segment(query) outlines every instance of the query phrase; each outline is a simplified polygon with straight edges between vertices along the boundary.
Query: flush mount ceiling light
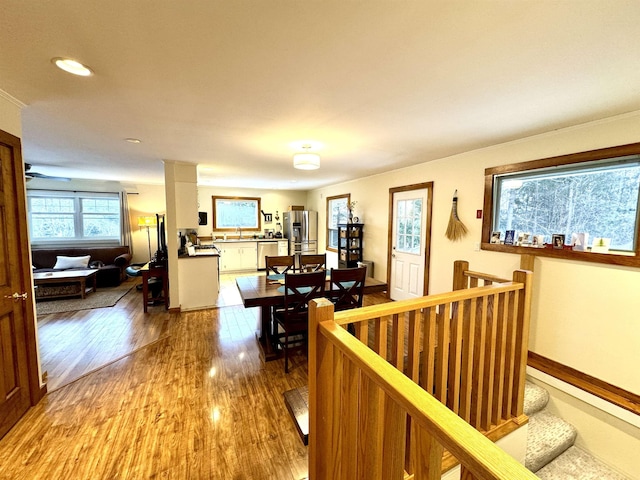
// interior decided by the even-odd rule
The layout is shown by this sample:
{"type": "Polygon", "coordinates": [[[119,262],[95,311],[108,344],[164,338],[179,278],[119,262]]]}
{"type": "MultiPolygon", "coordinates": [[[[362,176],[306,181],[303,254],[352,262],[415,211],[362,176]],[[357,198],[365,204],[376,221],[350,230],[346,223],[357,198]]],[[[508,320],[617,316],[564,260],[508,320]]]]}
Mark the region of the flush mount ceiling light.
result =
{"type": "Polygon", "coordinates": [[[311,145],[303,145],[302,148],[304,150],[303,152],[294,154],[293,158],[293,162],[294,168],[298,169],[307,170],[314,170],[320,168],[320,157],[318,154],[310,152],[311,145]]]}
{"type": "Polygon", "coordinates": [[[125,141],[129,143],[138,144],[142,143],[141,142],[141,140],[136,138],[125,138],[125,141]]]}
{"type": "Polygon", "coordinates": [[[90,68],[72,59],[59,57],[57,57],[52,59],[52,62],[59,68],[69,73],[80,76],[90,76],[94,73],[90,68]]]}

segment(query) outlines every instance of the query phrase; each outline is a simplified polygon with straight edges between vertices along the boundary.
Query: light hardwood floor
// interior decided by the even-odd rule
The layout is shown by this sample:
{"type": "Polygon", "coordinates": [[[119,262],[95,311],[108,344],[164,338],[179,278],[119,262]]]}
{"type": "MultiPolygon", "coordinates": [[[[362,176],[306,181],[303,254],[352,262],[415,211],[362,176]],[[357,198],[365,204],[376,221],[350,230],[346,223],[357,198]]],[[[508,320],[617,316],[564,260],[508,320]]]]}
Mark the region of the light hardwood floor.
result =
{"type": "MultiPolygon", "coordinates": [[[[45,316],[39,329],[43,369],[49,372],[49,393],[0,442],[0,479],[136,479],[140,478],[257,480],[262,479],[301,479],[307,477],[307,449],[302,443],[284,405],[282,392],[307,384],[306,364],[303,355],[296,359],[288,375],[284,374],[282,360],[265,364],[260,360],[254,334],[258,319],[258,310],[242,308],[232,277],[223,277],[219,308],[171,315],[161,307],[151,307],[148,315],[143,315],[140,294],[134,288],[113,308],[45,316]]],[[[367,301],[374,304],[384,300],[381,295],[367,301]]]]}

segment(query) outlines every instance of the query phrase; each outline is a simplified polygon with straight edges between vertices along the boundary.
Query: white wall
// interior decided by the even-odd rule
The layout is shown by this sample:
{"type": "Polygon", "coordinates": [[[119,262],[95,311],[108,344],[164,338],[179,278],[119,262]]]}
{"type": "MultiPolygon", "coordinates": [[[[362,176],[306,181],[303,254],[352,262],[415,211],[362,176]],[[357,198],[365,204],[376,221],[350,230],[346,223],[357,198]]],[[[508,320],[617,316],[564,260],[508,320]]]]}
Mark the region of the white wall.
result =
{"type": "Polygon", "coordinates": [[[17,137],[22,137],[21,120],[21,108],[23,105],[16,99],[2,90],[0,90],[0,129],[17,137]]]}
{"type": "MultiPolygon", "coordinates": [[[[458,259],[469,260],[473,269],[506,276],[519,267],[520,257],[512,254],[474,250],[475,243],[481,240],[481,220],[476,219],[476,211],[483,207],[484,168],[630,143],[640,142],[640,111],[629,114],[520,140],[358,180],[311,191],[307,201],[310,207],[319,211],[321,250],[324,246],[327,196],[350,193],[352,200],[358,201],[357,214],[364,223],[364,258],[374,262],[375,278],[386,280],[388,205],[388,188],[430,181],[434,182],[433,218],[429,290],[431,294],[451,290],[453,262],[458,259]],[[458,189],[458,210],[461,219],[469,229],[468,235],[460,242],[451,242],[444,237],[449,217],[453,193],[458,189]]],[[[640,377],[637,373],[637,353],[640,349],[640,294],[640,273],[637,269],[546,258],[536,259],[530,350],[640,395],[640,377]]]]}
{"type": "MultiPolygon", "coordinates": [[[[133,254],[132,263],[145,263],[149,261],[149,243],[147,233],[147,228],[138,228],[138,216],[155,216],[155,214],[163,214],[166,210],[165,189],[164,185],[144,185],[140,184],[135,187],[128,196],[128,200],[130,213],[130,219],[132,230],[132,246],[133,254]]],[[[149,233],[151,248],[151,256],[157,251],[157,230],[154,228],[150,228],[149,233]]]]}

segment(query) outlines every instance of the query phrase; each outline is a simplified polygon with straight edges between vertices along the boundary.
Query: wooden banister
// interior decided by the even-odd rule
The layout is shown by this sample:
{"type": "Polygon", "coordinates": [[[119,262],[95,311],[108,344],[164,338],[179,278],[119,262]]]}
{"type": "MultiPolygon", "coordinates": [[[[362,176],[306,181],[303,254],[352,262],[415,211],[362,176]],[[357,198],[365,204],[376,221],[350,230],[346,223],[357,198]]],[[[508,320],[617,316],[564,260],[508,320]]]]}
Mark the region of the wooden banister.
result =
{"type": "Polygon", "coordinates": [[[309,342],[309,462],[311,479],[346,478],[352,479],[440,478],[443,466],[455,463],[454,457],[462,464],[463,478],[519,479],[535,477],[514,460],[507,461],[493,451],[488,436],[494,440],[526,423],[527,419],[522,413],[530,310],[531,272],[515,271],[511,281],[469,271],[467,262],[456,262],[453,292],[334,313],[332,304],[324,298],[314,301],[310,311],[309,342]],[[355,326],[355,337],[346,331],[347,324],[355,326]]]}
{"type": "Polygon", "coordinates": [[[309,381],[310,419],[309,450],[310,480],[347,478],[366,479],[404,479],[405,433],[407,414],[411,419],[416,436],[413,479],[440,479],[442,449],[448,450],[460,463],[466,471],[464,478],[495,480],[533,479],[537,477],[429,394],[333,321],[333,304],[322,299],[312,302],[310,313],[310,377],[309,381]],[[362,400],[358,409],[353,400],[354,395],[362,400]]]}
{"type": "Polygon", "coordinates": [[[480,281],[482,281],[483,285],[490,285],[496,283],[502,283],[510,281],[494,275],[485,273],[472,271],[469,270],[469,263],[466,261],[459,260],[454,262],[454,271],[453,290],[457,290],[479,286],[480,281]]]}

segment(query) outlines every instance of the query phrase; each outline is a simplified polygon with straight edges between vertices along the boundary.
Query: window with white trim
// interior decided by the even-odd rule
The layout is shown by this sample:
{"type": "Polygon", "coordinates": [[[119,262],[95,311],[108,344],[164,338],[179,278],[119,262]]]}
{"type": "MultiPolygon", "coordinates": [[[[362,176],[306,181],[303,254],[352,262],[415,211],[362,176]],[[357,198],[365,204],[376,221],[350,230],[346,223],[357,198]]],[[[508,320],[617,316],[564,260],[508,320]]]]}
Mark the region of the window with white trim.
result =
{"type": "Polygon", "coordinates": [[[27,193],[28,218],[32,245],[60,244],[89,243],[96,245],[103,244],[120,244],[122,223],[121,218],[120,197],[118,193],[87,192],[30,190],[27,193]]]}

